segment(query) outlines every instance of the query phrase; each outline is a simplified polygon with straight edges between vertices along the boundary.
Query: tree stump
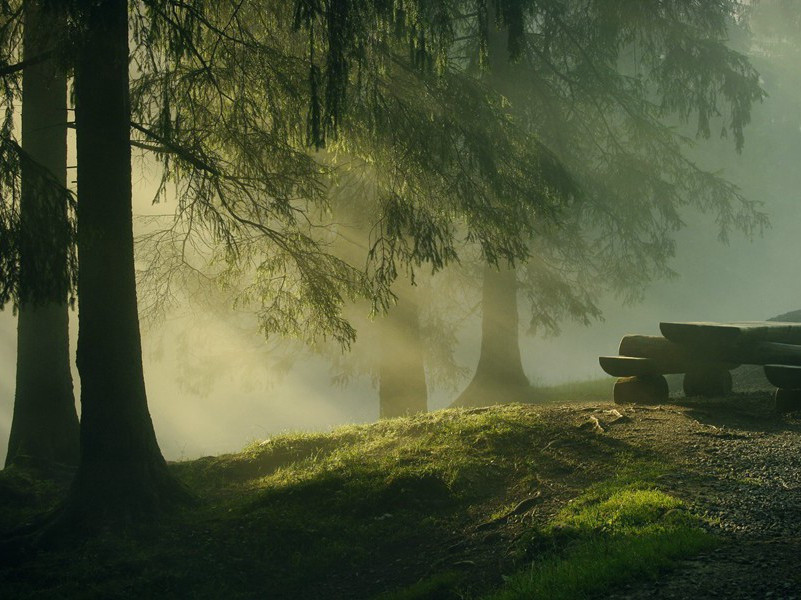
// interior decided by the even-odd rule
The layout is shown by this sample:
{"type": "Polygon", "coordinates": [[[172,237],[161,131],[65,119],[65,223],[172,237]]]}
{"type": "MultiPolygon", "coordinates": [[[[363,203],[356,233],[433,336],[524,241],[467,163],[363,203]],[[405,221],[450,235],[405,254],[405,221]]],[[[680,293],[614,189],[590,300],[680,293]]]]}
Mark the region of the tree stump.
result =
{"type": "Polygon", "coordinates": [[[669,391],[666,379],[661,375],[642,375],[644,376],[619,378],[615,384],[613,395],[615,404],[656,404],[667,403],[669,396],[669,391]]]}
{"type": "Polygon", "coordinates": [[[710,397],[723,396],[729,394],[732,390],[732,379],[730,371],[721,367],[709,367],[701,369],[691,370],[684,375],[683,382],[683,388],[685,396],[690,397],[695,396],[710,397]]]}
{"type": "Polygon", "coordinates": [[[775,393],[774,398],[774,404],[776,412],[783,413],[801,411],[801,389],[790,389],[778,388],[775,393]]]}

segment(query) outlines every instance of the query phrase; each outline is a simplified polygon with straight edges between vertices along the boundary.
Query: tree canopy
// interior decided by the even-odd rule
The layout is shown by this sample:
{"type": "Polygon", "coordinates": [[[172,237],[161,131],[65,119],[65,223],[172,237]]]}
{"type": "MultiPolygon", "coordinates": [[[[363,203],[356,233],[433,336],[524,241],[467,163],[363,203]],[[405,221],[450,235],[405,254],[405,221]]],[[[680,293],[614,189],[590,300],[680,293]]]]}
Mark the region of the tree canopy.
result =
{"type": "MultiPolygon", "coordinates": [[[[529,262],[530,298],[537,309],[533,323],[553,327],[564,312],[580,319],[597,314],[595,288],[610,287],[636,296],[653,277],[667,272],[685,207],[711,211],[724,238],[733,227],[750,233],[765,221],[754,205],[718,175],[701,170],[683,154],[689,141],[669,122],[693,120],[702,139],[719,128],[741,149],[752,105],[763,97],[758,76],[745,57],[727,46],[727,30],[737,25],[741,6],[733,0],[705,3],[686,0],[560,0],[436,1],[298,0],[290,12],[285,4],[251,0],[220,4],[197,0],[75,1],[70,4],[71,32],[64,41],[64,55],[75,71],[78,160],[77,238],[81,262],[67,261],[62,280],[79,284],[82,326],[78,353],[83,385],[82,460],[75,489],[95,505],[121,503],[129,515],[158,510],[163,499],[179,494],[168,479],[148,414],[141,367],[131,229],[130,145],[152,153],[164,168],[162,186],[176,187],[177,209],[170,226],[150,239],[174,248],[151,256],[165,260],[152,276],[166,290],[193,253],[216,260],[218,281],[251,278],[240,299],[257,303],[264,331],[351,342],[355,331],[341,313],[344,301],[363,293],[386,307],[391,284],[403,267],[439,269],[476,248],[489,264],[529,262]],[[326,248],[326,220],[337,173],[355,162],[373,180],[376,196],[368,266],[361,271],[326,248]],[[121,464],[124,471],[113,486],[104,481],[121,464]]],[[[18,50],[18,3],[3,3],[0,66],[5,93],[0,150],[7,157],[0,182],[0,278],[4,301],[19,298],[18,264],[22,242],[17,206],[20,152],[14,127],[18,72],[23,69],[18,50]]]]}

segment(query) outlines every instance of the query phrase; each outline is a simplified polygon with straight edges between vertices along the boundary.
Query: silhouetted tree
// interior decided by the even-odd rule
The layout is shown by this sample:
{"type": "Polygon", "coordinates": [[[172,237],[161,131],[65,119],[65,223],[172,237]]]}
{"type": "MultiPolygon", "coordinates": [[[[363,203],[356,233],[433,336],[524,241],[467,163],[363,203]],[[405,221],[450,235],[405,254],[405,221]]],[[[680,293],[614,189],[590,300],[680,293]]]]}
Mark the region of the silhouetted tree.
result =
{"type": "Polygon", "coordinates": [[[68,218],[69,195],[66,188],[67,132],[67,87],[66,68],[57,51],[64,45],[67,28],[66,8],[63,4],[41,0],[25,0],[24,5],[23,60],[33,63],[24,69],[22,79],[22,144],[20,214],[18,235],[19,269],[16,391],[6,464],[31,464],[42,467],[58,464],[76,465],[79,457],[78,422],[73,393],[70,362],[68,323],[69,263],[71,258],[72,226],[68,218]],[[45,55],[46,60],[32,61],[45,55]]]}
{"type": "Polygon", "coordinates": [[[186,494],[169,472],[157,444],[146,400],[137,309],[133,251],[129,81],[128,70],[128,6],[126,0],[86,0],[77,3],[75,18],[80,32],[75,67],[76,138],[78,169],[79,327],[77,364],[81,377],[81,459],[67,504],[67,514],[91,522],[107,519],[130,518],[162,512],[186,494]]]}

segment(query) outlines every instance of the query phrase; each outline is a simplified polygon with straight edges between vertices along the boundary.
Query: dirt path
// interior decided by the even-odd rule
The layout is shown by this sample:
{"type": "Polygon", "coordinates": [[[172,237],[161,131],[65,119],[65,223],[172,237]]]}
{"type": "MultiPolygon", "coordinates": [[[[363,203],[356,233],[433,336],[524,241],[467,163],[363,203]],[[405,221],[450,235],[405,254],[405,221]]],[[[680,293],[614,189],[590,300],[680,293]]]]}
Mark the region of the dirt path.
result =
{"type": "MultiPolygon", "coordinates": [[[[801,414],[780,416],[773,414],[770,396],[766,394],[750,394],[720,400],[690,401],[655,408],[639,407],[619,410],[628,418],[604,427],[603,435],[663,452],[685,465],[682,474],[665,483],[671,491],[716,523],[711,528],[726,539],[727,544],[711,553],[683,562],[679,568],[655,582],[630,587],[612,597],[622,600],[653,598],[671,599],[742,598],[801,599],[801,414]]],[[[602,425],[606,407],[600,407],[596,413],[602,425]]]]}

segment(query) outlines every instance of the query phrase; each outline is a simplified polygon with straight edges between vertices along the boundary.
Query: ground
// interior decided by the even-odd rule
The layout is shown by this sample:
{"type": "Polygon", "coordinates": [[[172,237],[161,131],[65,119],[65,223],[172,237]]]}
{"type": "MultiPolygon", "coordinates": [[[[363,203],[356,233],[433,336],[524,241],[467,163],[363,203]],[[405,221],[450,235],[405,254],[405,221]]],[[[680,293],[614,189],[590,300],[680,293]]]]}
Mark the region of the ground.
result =
{"type": "Polygon", "coordinates": [[[688,558],[669,574],[652,583],[632,585],[612,597],[621,599],[660,598],[801,598],[801,428],[800,415],[777,415],[772,411],[770,394],[752,393],[705,401],[679,401],[674,405],[650,409],[642,407],[631,411],[639,416],[626,426],[607,434],[624,441],[630,440],[671,456],[684,466],[666,488],[687,499],[691,507],[708,517],[727,544],[711,552],[688,558]]]}
{"type": "MultiPolygon", "coordinates": [[[[769,394],[757,392],[704,401],[675,398],[671,405],[624,407],[591,398],[592,386],[573,386],[566,393],[583,400],[565,403],[565,390],[548,394],[546,403],[448,411],[313,434],[279,436],[248,447],[242,453],[173,464],[172,468],[200,499],[198,507],[137,531],[112,532],[67,549],[42,551],[30,557],[10,556],[0,568],[0,598],[125,598],[142,597],[243,598],[471,598],[801,598],[801,415],[775,415],[769,394]]],[[[0,479],[0,528],[30,520],[58,496],[64,480],[43,483],[25,473],[5,471],[0,479]]],[[[605,399],[610,383],[598,382],[605,399]]]]}

